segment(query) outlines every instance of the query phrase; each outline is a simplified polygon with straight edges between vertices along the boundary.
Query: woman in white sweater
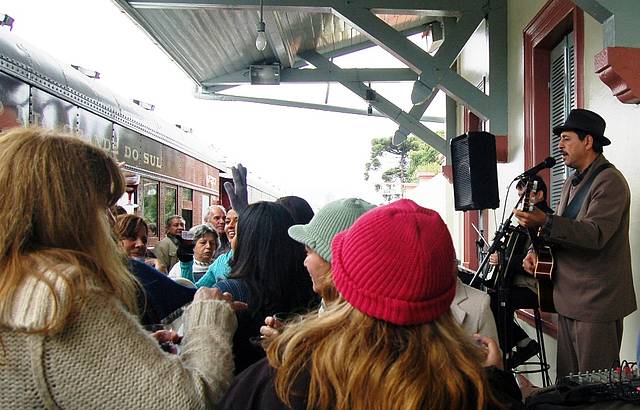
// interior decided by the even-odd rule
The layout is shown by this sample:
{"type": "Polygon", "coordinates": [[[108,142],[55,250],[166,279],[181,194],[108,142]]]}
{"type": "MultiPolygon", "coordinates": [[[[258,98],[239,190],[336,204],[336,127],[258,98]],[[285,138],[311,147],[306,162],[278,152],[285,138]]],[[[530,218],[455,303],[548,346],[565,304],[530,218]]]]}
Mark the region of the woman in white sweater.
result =
{"type": "Polygon", "coordinates": [[[218,401],[229,385],[233,371],[231,340],[237,325],[229,297],[216,290],[202,289],[197,292],[193,303],[184,313],[184,338],[180,357],[163,352],[157,342],[143,330],[135,316],[137,282],[127,269],[126,260],[110,233],[110,209],[124,193],[124,181],[117,165],[106,152],[74,137],[34,128],[16,129],[0,135],[0,211],[4,226],[0,233],[0,392],[0,408],[48,408],[52,409],[123,408],[210,408],[218,401]]]}

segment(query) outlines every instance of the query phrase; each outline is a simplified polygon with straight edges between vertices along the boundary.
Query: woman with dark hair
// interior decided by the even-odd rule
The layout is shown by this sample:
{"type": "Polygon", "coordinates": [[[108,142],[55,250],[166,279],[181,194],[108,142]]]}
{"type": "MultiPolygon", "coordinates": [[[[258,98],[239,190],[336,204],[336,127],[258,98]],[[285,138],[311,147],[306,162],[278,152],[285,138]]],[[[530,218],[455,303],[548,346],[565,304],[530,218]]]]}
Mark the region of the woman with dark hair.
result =
{"type": "Polygon", "coordinates": [[[248,303],[249,309],[238,313],[239,326],[234,339],[234,356],[237,373],[264,356],[262,348],[251,344],[249,338],[259,337],[259,328],[265,317],[276,313],[306,310],[318,302],[313,290],[311,282],[303,264],[305,253],[303,246],[289,237],[288,228],[294,224],[293,218],[283,206],[272,202],[259,202],[250,205],[240,213],[236,230],[237,236],[229,279],[217,282],[215,288],[231,293],[236,300],[248,303]],[[305,283],[300,278],[307,278],[305,283]]]}
{"type": "Polygon", "coordinates": [[[310,222],[314,215],[314,211],[306,200],[300,197],[296,196],[286,196],[278,198],[275,202],[280,204],[284,206],[288,211],[291,215],[296,225],[301,224],[306,224],[310,222]]]}
{"type": "Polygon", "coordinates": [[[125,214],[117,217],[113,230],[129,260],[129,269],[136,277],[142,286],[142,290],[138,291],[138,303],[142,325],[159,323],[163,319],[192,300],[195,293],[195,289],[180,285],[156,269],[144,263],[144,257],[146,253],[148,228],[147,224],[142,217],[130,214],[125,214]]]}

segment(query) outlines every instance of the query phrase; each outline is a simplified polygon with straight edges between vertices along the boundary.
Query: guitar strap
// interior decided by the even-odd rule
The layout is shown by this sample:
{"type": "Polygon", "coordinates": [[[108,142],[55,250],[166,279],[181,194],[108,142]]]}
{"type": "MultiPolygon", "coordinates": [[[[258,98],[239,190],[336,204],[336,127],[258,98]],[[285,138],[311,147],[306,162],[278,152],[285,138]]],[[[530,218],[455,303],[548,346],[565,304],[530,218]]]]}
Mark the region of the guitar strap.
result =
{"type": "Polygon", "coordinates": [[[572,219],[576,218],[581,208],[585,198],[593,182],[598,174],[609,167],[613,167],[613,164],[607,163],[609,164],[603,164],[596,168],[589,178],[589,179],[585,181],[566,208],[565,209],[562,216],[572,219]]]}

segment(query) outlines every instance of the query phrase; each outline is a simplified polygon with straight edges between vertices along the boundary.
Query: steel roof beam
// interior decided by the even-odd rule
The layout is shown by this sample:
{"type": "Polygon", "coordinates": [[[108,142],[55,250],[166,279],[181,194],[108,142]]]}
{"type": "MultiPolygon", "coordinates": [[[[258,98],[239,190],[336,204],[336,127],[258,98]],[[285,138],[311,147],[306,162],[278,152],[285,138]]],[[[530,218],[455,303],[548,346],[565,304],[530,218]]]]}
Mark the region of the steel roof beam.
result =
{"type": "MultiPolygon", "coordinates": [[[[223,84],[223,81],[219,81],[220,78],[230,76],[230,78],[237,78],[244,75],[249,76],[248,69],[244,69],[222,76],[203,81],[201,85],[206,86],[207,91],[216,92],[223,91],[235,87],[242,84],[241,81],[235,84],[215,85],[213,84],[223,84]]],[[[376,46],[372,41],[367,40],[360,43],[345,47],[335,50],[331,50],[321,54],[328,58],[332,58],[339,57],[376,46]]],[[[421,24],[418,26],[399,31],[406,36],[412,36],[416,34],[421,33],[426,29],[425,24],[421,24]]],[[[299,58],[292,66],[292,68],[299,68],[309,66],[309,63],[299,58]]],[[[373,80],[362,80],[365,81],[375,81],[373,80]]],[[[409,69],[412,73],[414,71],[409,69]]],[[[284,71],[280,73],[282,75],[284,71]]]]}
{"type": "MultiPolygon", "coordinates": [[[[417,104],[413,105],[408,114],[410,116],[413,118],[421,118],[431,104],[435,98],[437,94],[437,90],[433,90],[430,96],[422,102],[417,104]]],[[[406,140],[411,131],[401,126],[398,127],[392,138],[392,142],[395,146],[399,144],[406,140]]]]}
{"type": "MultiPolygon", "coordinates": [[[[263,0],[264,7],[270,10],[285,10],[292,9],[330,13],[331,9],[348,5],[355,7],[368,9],[378,13],[393,14],[398,11],[403,11],[407,14],[413,12],[442,16],[458,15],[462,12],[481,9],[483,6],[482,1],[456,0],[395,0],[391,1],[387,0],[263,0]]],[[[132,1],[126,0],[133,7],[139,9],[186,9],[203,8],[212,9],[216,8],[235,9],[256,9],[259,3],[254,0],[168,0],[164,1],[152,0],[138,0],[132,1]]]]}
{"type": "MultiPolygon", "coordinates": [[[[329,82],[354,81],[389,82],[416,81],[418,76],[413,70],[406,68],[386,68],[364,69],[343,69],[338,71],[321,69],[285,69],[280,71],[280,83],[306,83],[329,82]]],[[[250,82],[250,71],[246,69],[201,82],[203,86],[218,85],[246,84],[250,82]]]]}
{"type": "Polygon", "coordinates": [[[507,7],[506,0],[490,0],[491,6],[488,12],[487,24],[488,28],[489,56],[489,63],[488,84],[492,111],[489,118],[489,125],[488,129],[494,134],[500,136],[504,136],[508,135],[508,79],[507,70],[508,66],[507,55],[508,42],[507,41],[508,30],[507,23],[507,7]]]}
{"type": "Polygon", "coordinates": [[[636,48],[640,47],[640,38],[638,35],[638,20],[640,17],[640,1],[603,0],[572,0],[575,4],[603,25],[603,34],[604,48],[613,47],[627,47],[636,48]]]}
{"type": "MultiPolygon", "coordinates": [[[[215,93],[236,87],[241,84],[235,84],[231,85],[213,85],[205,87],[197,86],[196,85],[196,89],[201,88],[205,88],[207,93],[215,93]]],[[[196,94],[197,96],[197,91],[196,94]]]]}
{"type": "Polygon", "coordinates": [[[434,63],[441,66],[451,67],[454,63],[468,41],[480,24],[485,15],[475,13],[473,14],[466,14],[457,20],[450,18],[443,19],[444,29],[444,41],[437,51],[434,57],[434,63]]]}
{"type": "MultiPolygon", "coordinates": [[[[374,110],[371,115],[365,110],[357,109],[346,107],[322,104],[308,103],[296,101],[243,96],[215,93],[211,93],[204,91],[196,94],[197,98],[219,101],[227,101],[255,103],[278,106],[319,110],[324,111],[367,116],[382,117],[386,118],[386,116],[374,110]]],[[[423,116],[420,121],[425,122],[440,123],[444,123],[445,119],[441,117],[429,116],[423,116]]]]}
{"type": "Polygon", "coordinates": [[[460,103],[465,105],[484,119],[489,119],[492,113],[489,96],[479,90],[465,79],[450,69],[448,65],[436,60],[418,46],[403,36],[399,32],[388,25],[368,10],[349,6],[337,8],[334,13],[359,29],[362,33],[415,71],[420,74],[421,81],[432,87],[438,87],[460,103]]]}
{"type": "Polygon", "coordinates": [[[613,12],[604,6],[597,0],[570,0],[575,4],[590,15],[601,24],[604,24],[609,18],[613,16],[613,12]]]}
{"type": "MultiPolygon", "coordinates": [[[[445,140],[424,125],[418,120],[405,112],[378,93],[375,99],[369,102],[374,108],[396,123],[401,127],[407,130],[417,136],[438,151],[446,155],[448,148],[445,140]]],[[[299,56],[318,68],[337,71],[341,69],[336,65],[325,57],[314,51],[310,50],[299,56]]],[[[341,82],[341,84],[366,101],[367,91],[371,89],[361,82],[354,82],[341,82]]]]}
{"type": "MultiPolygon", "coordinates": [[[[457,103],[451,98],[447,96],[445,104],[445,114],[446,118],[445,127],[446,128],[445,135],[447,144],[450,148],[450,143],[453,138],[457,135],[457,103]]],[[[446,163],[451,165],[450,158],[450,150],[446,158],[446,163]]]]}
{"type": "MultiPolygon", "coordinates": [[[[439,48],[433,60],[444,66],[450,67],[454,63],[464,46],[479,24],[482,17],[473,13],[467,13],[457,21],[453,18],[443,18],[445,36],[443,44],[439,48]]],[[[417,95],[422,94],[426,95],[426,99],[414,105],[408,114],[416,118],[421,117],[428,108],[437,94],[437,88],[428,85],[421,81],[417,81],[412,92],[412,99],[417,95]]],[[[400,128],[395,132],[392,140],[394,144],[398,144],[405,140],[409,134],[408,130],[400,128]]]]}
{"type": "MultiPolygon", "coordinates": [[[[328,58],[333,58],[346,55],[376,46],[376,44],[368,39],[363,42],[336,49],[326,50],[328,51],[320,50],[316,51],[322,51],[321,54],[328,58]]],[[[399,31],[405,36],[408,37],[416,34],[423,33],[426,29],[426,24],[420,24],[420,25],[399,31]]],[[[308,62],[299,59],[292,67],[297,68],[303,67],[308,65],[308,62]]]]}

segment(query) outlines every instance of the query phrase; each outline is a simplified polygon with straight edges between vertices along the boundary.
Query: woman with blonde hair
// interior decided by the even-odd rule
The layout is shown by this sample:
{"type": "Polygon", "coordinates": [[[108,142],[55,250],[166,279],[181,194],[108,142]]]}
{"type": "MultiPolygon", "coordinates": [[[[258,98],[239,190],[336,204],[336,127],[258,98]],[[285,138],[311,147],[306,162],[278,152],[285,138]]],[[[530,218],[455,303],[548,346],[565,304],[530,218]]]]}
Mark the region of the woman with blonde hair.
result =
{"type": "MultiPolygon", "coordinates": [[[[332,275],[339,297],[327,305],[323,315],[310,314],[301,321],[290,325],[267,347],[267,359],[256,364],[238,376],[223,402],[222,408],[233,409],[267,408],[272,409],[480,409],[501,407],[491,390],[483,364],[499,363],[500,355],[496,343],[488,338],[478,337],[481,347],[464,333],[450,314],[449,307],[455,293],[456,283],[452,272],[455,253],[447,228],[436,212],[420,207],[410,200],[400,200],[389,205],[376,208],[364,214],[348,229],[336,235],[332,243],[332,275]]],[[[509,382],[515,396],[519,394],[512,376],[501,374],[509,382]]]]}
{"type": "Polygon", "coordinates": [[[106,152],[75,137],[35,128],[9,130],[0,136],[0,185],[4,188],[0,200],[0,210],[4,223],[0,238],[0,408],[160,408],[168,405],[177,408],[203,408],[213,406],[223,394],[232,377],[231,339],[237,323],[228,297],[215,290],[203,289],[197,292],[191,305],[184,313],[185,333],[181,357],[162,352],[156,340],[146,334],[135,317],[137,282],[127,269],[126,261],[111,233],[109,208],[124,194],[124,180],[117,165],[106,152]]]}

